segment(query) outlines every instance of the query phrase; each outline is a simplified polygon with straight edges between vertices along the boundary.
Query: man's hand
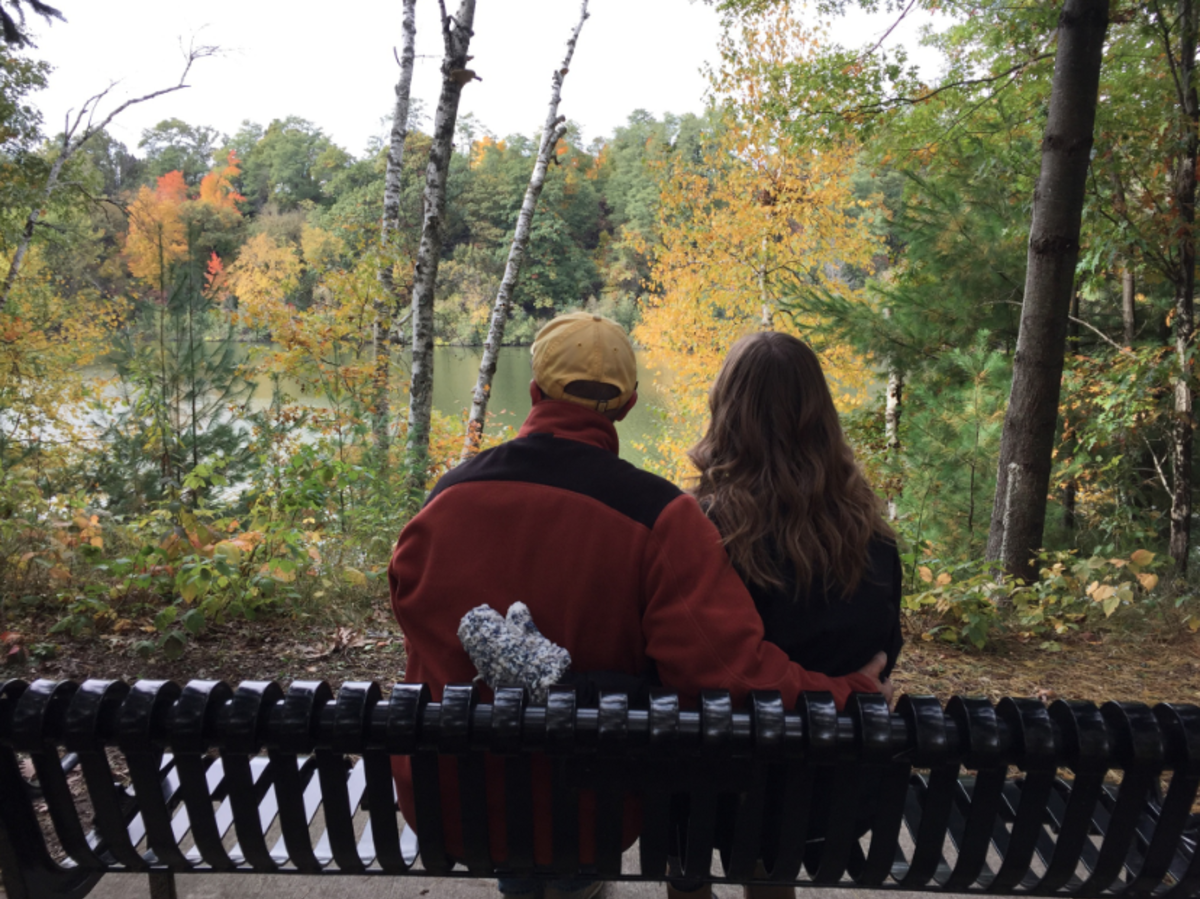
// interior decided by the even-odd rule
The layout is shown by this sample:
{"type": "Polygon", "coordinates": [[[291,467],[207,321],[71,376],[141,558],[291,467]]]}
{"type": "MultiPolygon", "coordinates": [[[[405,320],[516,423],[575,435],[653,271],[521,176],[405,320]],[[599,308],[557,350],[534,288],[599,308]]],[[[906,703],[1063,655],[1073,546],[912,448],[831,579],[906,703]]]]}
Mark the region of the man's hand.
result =
{"type": "Polygon", "coordinates": [[[876,683],[878,691],[883,695],[890,707],[893,701],[894,691],[894,685],[890,679],[881,680],[882,673],[887,664],[887,655],[881,651],[874,656],[868,664],[857,673],[867,676],[876,683]]]}

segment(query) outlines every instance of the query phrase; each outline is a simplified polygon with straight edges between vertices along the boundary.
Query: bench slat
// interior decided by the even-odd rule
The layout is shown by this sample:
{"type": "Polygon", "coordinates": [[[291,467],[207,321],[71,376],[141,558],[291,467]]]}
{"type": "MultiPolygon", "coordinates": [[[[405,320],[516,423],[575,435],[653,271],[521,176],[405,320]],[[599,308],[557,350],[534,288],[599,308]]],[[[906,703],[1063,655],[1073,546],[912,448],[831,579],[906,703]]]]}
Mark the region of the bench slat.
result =
{"type": "Polygon", "coordinates": [[[518,875],[653,880],[672,874],[700,880],[1053,895],[1200,898],[1199,817],[1191,811],[1200,787],[1200,710],[1193,706],[1071,703],[953,698],[944,709],[933,698],[904,698],[892,714],[877,697],[855,697],[840,714],[828,695],[808,694],[788,713],[773,694],[758,694],[748,712],[735,711],[726,693],[704,693],[698,711],[681,711],[677,698],[656,690],[648,710],[631,709],[622,695],[603,694],[599,708],[578,708],[573,691],[555,688],[545,708],[529,708],[523,690],[499,691],[495,707],[480,705],[477,687],[452,687],[438,704],[421,685],[398,686],[387,700],[375,684],[345,684],[336,695],[322,682],[298,682],[285,694],[276,684],[193,682],[184,690],[167,682],[81,684],[0,684],[0,872],[13,898],[80,899],[104,870],[149,870],[161,879],[177,871],[405,874],[421,854],[420,874],[474,877],[518,875]],[[398,818],[392,767],[397,755],[412,765],[419,846],[398,818]],[[535,773],[548,772],[550,864],[534,864],[535,773]],[[641,798],[640,870],[621,872],[628,796],[641,798]],[[77,763],[94,810],[94,828],[84,828],[67,771],[77,763]],[[491,830],[488,791],[504,791],[506,835],[491,830]],[[128,792],[115,783],[108,754],[121,751],[133,784],[128,792]],[[442,808],[442,792],[454,780],[461,800],[452,810],[442,808]],[[447,830],[453,831],[464,868],[446,856],[447,830]],[[27,786],[16,753],[30,759],[37,783],[27,786]],[[45,824],[33,824],[33,796],[46,801],[45,824]],[[1164,796],[1157,787],[1164,770],[1173,774],[1164,796]],[[58,841],[52,858],[42,827],[58,841]],[[1104,783],[1109,770],[1121,773],[1117,786],[1104,783]]]}

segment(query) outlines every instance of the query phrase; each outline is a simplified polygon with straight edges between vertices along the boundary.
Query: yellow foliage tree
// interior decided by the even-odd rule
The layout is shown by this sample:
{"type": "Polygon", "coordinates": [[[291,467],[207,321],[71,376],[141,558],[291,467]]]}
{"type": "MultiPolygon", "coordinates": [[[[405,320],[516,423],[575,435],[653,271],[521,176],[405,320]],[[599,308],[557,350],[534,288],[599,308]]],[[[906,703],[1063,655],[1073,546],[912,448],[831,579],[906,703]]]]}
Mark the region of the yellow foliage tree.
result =
{"type": "Polygon", "coordinates": [[[89,394],[91,379],[82,371],[107,349],[106,339],[125,311],[122,304],[93,294],[78,294],[66,300],[56,289],[53,277],[35,245],[26,258],[25,269],[0,317],[0,410],[0,482],[9,469],[22,466],[40,471],[76,461],[90,439],[79,411],[89,394]],[[13,447],[22,448],[13,454],[6,451],[13,447]]]}
{"type": "MultiPolygon", "coordinates": [[[[801,144],[788,136],[758,107],[762,91],[756,80],[768,68],[757,65],[755,54],[787,55],[805,51],[811,38],[783,9],[763,32],[742,33],[742,52],[725,52],[726,66],[715,77],[715,86],[726,103],[720,131],[699,164],[683,164],[666,174],[660,200],[660,244],[653,249],[649,296],[643,297],[643,316],[634,338],[649,351],[651,366],[671,373],[669,425],[658,442],[658,468],[680,480],[693,473],[684,452],[703,432],[707,419],[706,392],[732,342],[755,329],[782,330],[813,343],[822,323],[814,318],[797,317],[784,309],[789,297],[805,284],[843,295],[856,294],[847,273],[869,269],[885,252],[880,240],[872,234],[862,207],[871,204],[854,198],[850,182],[856,156],[855,147],[826,141],[819,146],[801,144]]],[[[860,405],[875,376],[868,363],[846,347],[817,346],[841,409],[860,405]]]]}
{"type": "Polygon", "coordinates": [[[225,286],[238,300],[238,320],[248,325],[269,328],[273,334],[287,326],[295,311],[287,302],[287,297],[298,286],[301,274],[300,259],[293,248],[280,245],[266,233],[259,233],[248,240],[243,246],[235,262],[228,267],[225,286]]]}

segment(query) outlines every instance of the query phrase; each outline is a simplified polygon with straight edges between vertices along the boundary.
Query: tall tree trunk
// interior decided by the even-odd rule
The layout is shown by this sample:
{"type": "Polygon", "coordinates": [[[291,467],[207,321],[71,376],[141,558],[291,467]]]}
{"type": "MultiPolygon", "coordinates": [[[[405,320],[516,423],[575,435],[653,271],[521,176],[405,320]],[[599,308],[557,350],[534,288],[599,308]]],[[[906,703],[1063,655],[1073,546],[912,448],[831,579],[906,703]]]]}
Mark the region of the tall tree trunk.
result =
{"type": "Polygon", "coordinates": [[[1196,173],[1200,119],[1195,81],[1197,26],[1196,0],[1180,0],[1178,25],[1179,35],[1177,77],[1181,95],[1182,115],[1180,140],[1181,152],[1175,162],[1173,193],[1179,216],[1177,253],[1178,265],[1175,281],[1174,338],[1180,372],[1175,384],[1172,444],[1172,501],[1171,505],[1169,551],[1180,573],[1186,572],[1189,552],[1192,496],[1193,418],[1192,367],[1189,357],[1194,329],[1193,323],[1196,255],[1193,228],[1195,223],[1196,173]]]}
{"type": "Polygon", "coordinates": [[[416,499],[423,494],[428,472],[428,454],[432,405],[434,333],[433,329],[434,291],[442,246],[447,178],[452,153],[458,107],[463,86],[477,76],[467,68],[469,44],[472,34],[475,0],[462,0],[454,18],[446,14],[444,0],[439,0],[445,49],[441,70],[443,81],[436,113],[426,173],[423,225],[416,263],[412,299],[412,343],[413,349],[407,443],[407,488],[411,498],[416,499]]]}
{"type": "Polygon", "coordinates": [[[1130,268],[1124,267],[1122,271],[1122,306],[1123,340],[1124,345],[1131,348],[1136,335],[1136,285],[1134,273],[1130,268]]]}
{"type": "Polygon", "coordinates": [[[391,373],[391,335],[393,318],[398,314],[400,305],[394,280],[394,236],[399,226],[402,165],[408,126],[411,88],[415,55],[415,0],[404,0],[403,28],[404,36],[399,60],[400,74],[395,90],[396,100],[394,109],[385,177],[384,205],[381,226],[380,252],[382,257],[379,275],[381,294],[376,301],[372,333],[375,388],[373,402],[373,428],[376,446],[382,465],[387,466],[389,449],[390,411],[389,392],[391,373]]]}
{"type": "Polygon", "coordinates": [[[1094,127],[1103,45],[1108,23],[1108,0],[1065,0],[1059,23],[1055,67],[1039,178],[1034,198],[1023,305],[1014,363],[1013,381],[1002,434],[997,483],[986,557],[1001,564],[1006,572],[1031,580],[1037,571],[1030,561],[1042,542],[1068,322],[1078,254],[1081,216],[1094,127]]]}
{"type": "MultiPolygon", "coordinates": [[[[1120,266],[1122,274],[1122,317],[1124,346],[1132,347],[1136,329],[1135,298],[1135,281],[1132,269],[1132,258],[1125,258],[1120,266]]],[[[1122,218],[1127,218],[1127,203],[1123,183],[1116,169],[1114,169],[1111,176],[1113,195],[1113,208],[1122,218]]]]}
{"type": "Polygon", "coordinates": [[[579,20],[568,41],[563,63],[553,72],[551,97],[539,150],[518,218],[504,274],[495,300],[476,384],[461,457],[464,461],[478,452],[485,424],[488,401],[508,318],[511,310],[512,296],[528,244],[533,216],[542,190],[550,161],[554,156],[556,146],[567,128],[558,112],[563,81],[568,72],[579,34],[588,16],[588,0],[582,0],[579,20]]]}

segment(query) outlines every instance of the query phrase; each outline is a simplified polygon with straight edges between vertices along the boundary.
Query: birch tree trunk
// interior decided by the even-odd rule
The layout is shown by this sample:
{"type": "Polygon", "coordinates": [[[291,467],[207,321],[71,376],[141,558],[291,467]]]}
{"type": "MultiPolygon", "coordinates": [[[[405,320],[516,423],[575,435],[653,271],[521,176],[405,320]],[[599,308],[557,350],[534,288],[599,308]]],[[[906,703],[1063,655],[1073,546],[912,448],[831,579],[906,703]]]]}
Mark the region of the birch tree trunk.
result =
{"type": "MultiPolygon", "coordinates": [[[[885,424],[885,440],[889,459],[893,465],[897,465],[901,446],[900,442],[899,429],[902,407],[903,374],[897,366],[889,362],[886,401],[885,424]]],[[[887,497],[887,516],[890,521],[898,521],[897,495],[900,489],[896,488],[887,497]]]]}
{"type": "Polygon", "coordinates": [[[1005,572],[1031,580],[1037,572],[1030,559],[1042,543],[1064,359],[1067,326],[1078,258],[1081,217],[1094,127],[1103,45],[1108,23],[1108,0],[1065,0],[1059,22],[1056,57],[1040,173],[1034,197],[1026,277],[1011,391],[1002,434],[997,483],[987,547],[987,560],[1000,562],[1005,572]]]}
{"type": "Polygon", "coordinates": [[[432,408],[434,291],[442,246],[448,169],[453,151],[453,142],[459,102],[463,86],[476,77],[467,67],[476,0],[462,0],[454,18],[446,14],[444,0],[439,0],[445,50],[441,69],[443,81],[435,118],[427,167],[423,206],[423,227],[415,268],[412,302],[412,345],[413,349],[407,443],[407,491],[414,500],[423,494],[428,471],[428,454],[432,408]]]}
{"type": "Polygon", "coordinates": [[[382,465],[387,466],[389,449],[390,409],[389,397],[392,323],[401,306],[394,281],[394,232],[398,231],[403,157],[408,128],[411,87],[415,55],[415,0],[404,0],[403,28],[404,36],[400,58],[400,74],[395,90],[396,100],[394,109],[385,177],[384,205],[381,226],[380,250],[382,259],[379,275],[381,294],[375,304],[375,314],[372,329],[375,386],[373,402],[373,428],[376,446],[382,465]]]}
{"type": "Polygon", "coordinates": [[[588,16],[588,0],[582,1],[579,21],[568,40],[566,53],[562,63],[553,73],[550,103],[539,150],[518,218],[504,273],[494,304],[476,385],[473,391],[473,399],[460,461],[464,461],[478,452],[485,424],[488,401],[508,318],[511,312],[512,298],[526,251],[536,206],[544,185],[549,163],[554,156],[556,146],[567,128],[558,112],[563,81],[569,69],[579,34],[588,16]]]}
{"type": "Polygon", "coordinates": [[[0,313],[3,312],[35,233],[42,211],[42,207],[48,205],[56,188],[62,168],[72,154],[68,153],[69,141],[53,164],[48,174],[40,205],[29,212],[7,274],[0,290],[0,313]]]}
{"type": "Polygon", "coordinates": [[[1131,269],[1125,268],[1122,272],[1122,305],[1123,339],[1125,346],[1132,348],[1136,333],[1136,288],[1135,277],[1131,269]]]}
{"type": "Polygon", "coordinates": [[[1179,38],[1177,72],[1182,116],[1180,140],[1181,151],[1175,162],[1173,181],[1174,200],[1179,214],[1174,326],[1175,350],[1180,371],[1174,386],[1174,419],[1172,438],[1172,500],[1170,512],[1169,552],[1180,575],[1187,571],[1192,510],[1193,414],[1192,367],[1189,356],[1192,345],[1196,256],[1193,229],[1195,223],[1196,173],[1200,116],[1195,79],[1197,28],[1196,0],[1179,0],[1179,38]]]}

